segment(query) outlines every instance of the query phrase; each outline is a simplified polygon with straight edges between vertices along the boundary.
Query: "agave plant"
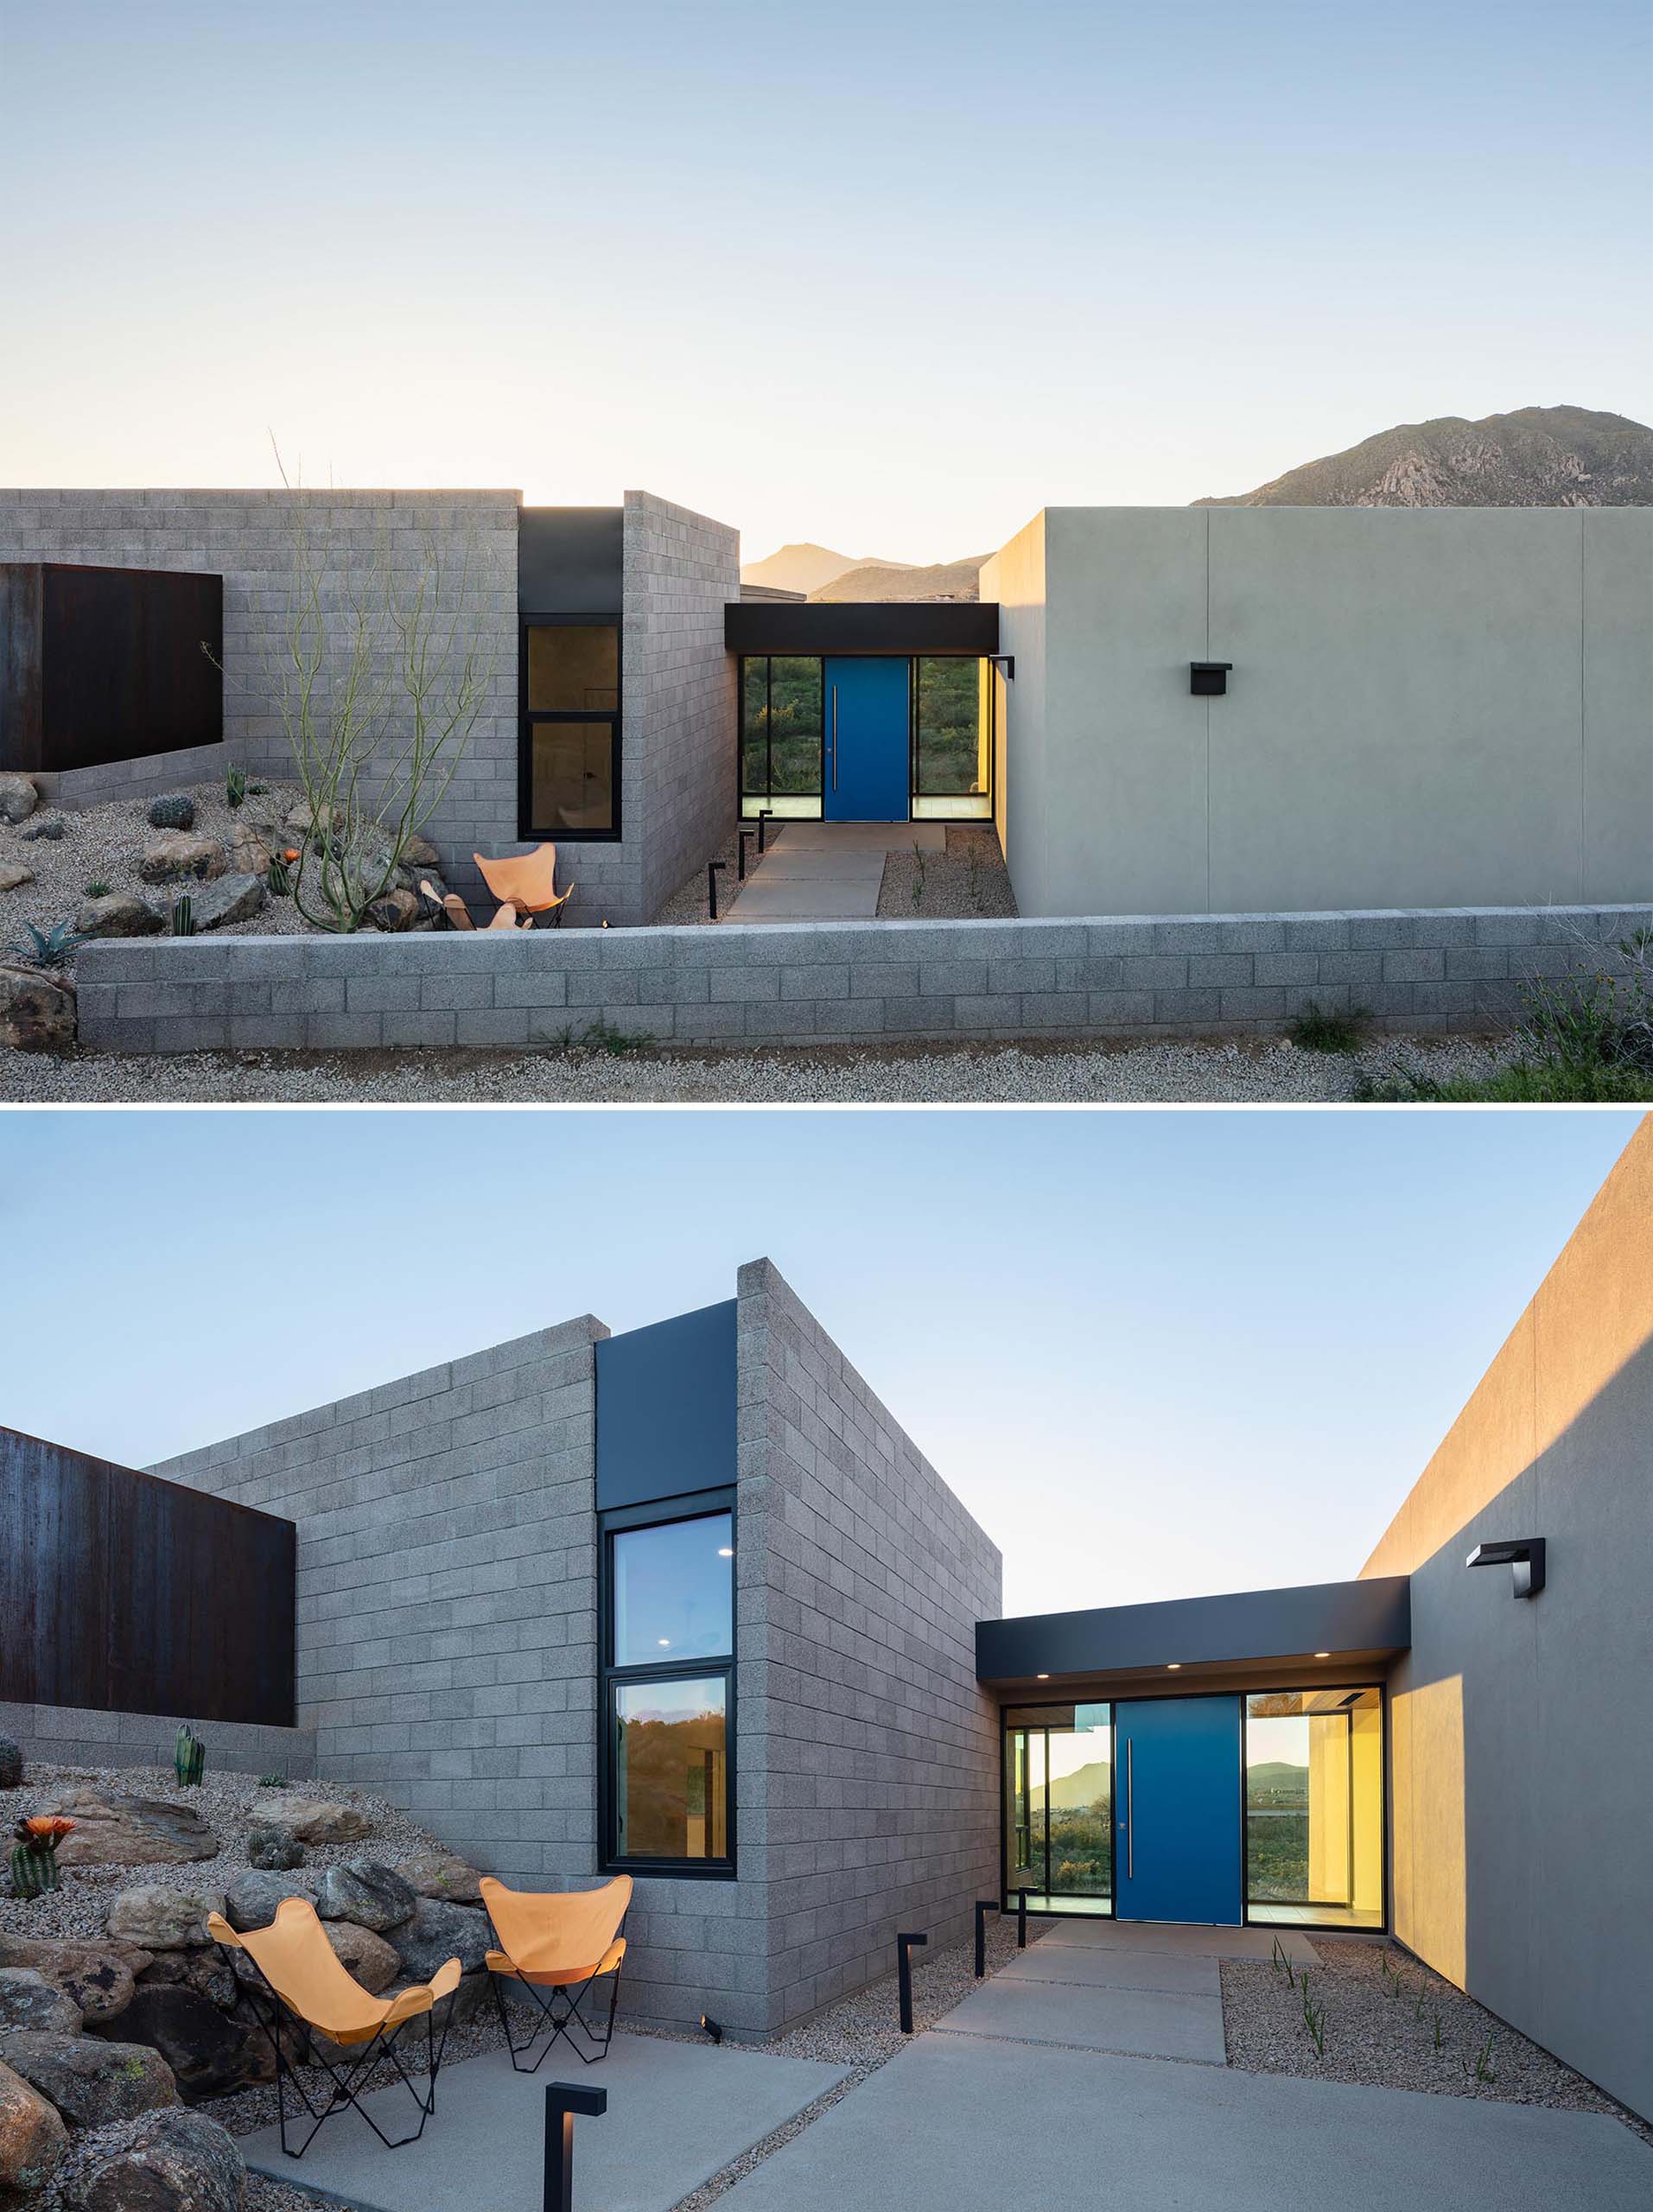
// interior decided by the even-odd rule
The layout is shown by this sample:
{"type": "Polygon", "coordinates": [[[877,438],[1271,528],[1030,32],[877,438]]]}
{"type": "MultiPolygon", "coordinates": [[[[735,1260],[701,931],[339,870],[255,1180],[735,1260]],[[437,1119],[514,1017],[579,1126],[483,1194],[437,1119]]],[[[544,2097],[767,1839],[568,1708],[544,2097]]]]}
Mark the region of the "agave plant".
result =
{"type": "Polygon", "coordinates": [[[59,1846],[75,1827],[73,1821],[54,1815],[35,1815],[20,1821],[13,1830],[14,1842],[10,1859],[10,1874],[14,1894],[21,1899],[31,1900],[60,1886],[56,1855],[59,1846]]]}
{"type": "Polygon", "coordinates": [[[10,950],[29,965],[48,969],[66,963],[85,940],[74,932],[71,921],[66,919],[54,924],[49,931],[43,931],[33,924],[25,924],[26,939],[15,940],[10,950]]]}

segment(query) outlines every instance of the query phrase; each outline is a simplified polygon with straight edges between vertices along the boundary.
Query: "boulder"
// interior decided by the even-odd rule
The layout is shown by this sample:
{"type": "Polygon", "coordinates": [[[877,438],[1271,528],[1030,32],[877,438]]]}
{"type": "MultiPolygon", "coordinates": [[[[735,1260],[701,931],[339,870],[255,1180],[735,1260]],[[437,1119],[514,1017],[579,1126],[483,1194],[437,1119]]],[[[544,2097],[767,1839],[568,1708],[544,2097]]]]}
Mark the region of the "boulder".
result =
{"type": "Polygon", "coordinates": [[[435,870],[441,867],[441,856],[436,846],[423,836],[415,834],[404,842],[402,853],[402,861],[406,868],[435,870]]]}
{"type": "Polygon", "coordinates": [[[145,845],[138,864],[138,874],[144,881],[158,883],[193,879],[203,881],[223,875],[228,868],[228,855],[223,844],[217,839],[203,833],[179,830],[155,837],[145,845]]]}
{"type": "Polygon", "coordinates": [[[247,2169],[233,2139],[221,2125],[201,2113],[170,2107],[105,2130],[74,2148],[58,2178],[57,2193],[66,2212],[242,2212],[247,2169]]]}
{"type": "Polygon", "coordinates": [[[261,1802],[259,1810],[264,1821],[289,1827],[298,1840],[308,1843],[352,1842],[371,1834],[372,1824],[368,1815],[359,1808],[340,1802],[309,1798],[299,1791],[274,1791],[261,1802]]]}
{"type": "Polygon", "coordinates": [[[22,823],[33,813],[38,803],[37,788],[30,779],[19,772],[0,772],[0,821],[13,824],[22,823]]]}
{"type": "Polygon", "coordinates": [[[151,802],[147,811],[148,823],[156,829],[172,831],[188,831],[193,830],[196,817],[195,801],[187,793],[159,795],[151,802]]]}
{"type": "Polygon", "coordinates": [[[192,918],[197,933],[223,927],[251,918],[268,904],[270,893],[261,877],[242,874],[226,874],[206,888],[191,893],[192,918]]]}
{"type": "Polygon", "coordinates": [[[234,2007],[240,1990],[230,1961],[231,1955],[214,1945],[203,1948],[165,1951],[150,1957],[140,1953],[131,1954],[132,1958],[144,1961],[133,1969],[140,1987],[153,1986],[187,1986],[225,2011],[234,2007]]]}
{"type": "Polygon", "coordinates": [[[79,2034],[83,2027],[79,2005],[34,1967],[0,1967],[0,2035],[16,2030],[79,2034]]]}
{"type": "Polygon", "coordinates": [[[121,1890],[110,1907],[106,1917],[106,1932],[111,1938],[155,1953],[206,1946],[213,1941],[206,1923],[208,1914],[223,1912],[223,1893],[179,1891],[156,1885],[144,1885],[121,1890]]]}
{"type": "Polygon", "coordinates": [[[478,1872],[458,1856],[437,1851],[419,1854],[398,1863],[394,1870],[417,1896],[466,1904],[480,1903],[478,1872]]]}
{"type": "Polygon", "coordinates": [[[146,2047],[163,2058],[184,2097],[190,2101],[226,2091],[245,2081],[250,2031],[198,1991],[186,1985],[147,1983],[138,1986],[132,2001],[109,2031],[125,2045],[146,2047]]]}
{"type": "Polygon", "coordinates": [[[239,823],[233,828],[228,845],[231,870],[263,878],[269,869],[274,854],[270,834],[251,823],[239,823]]]}
{"type": "Polygon", "coordinates": [[[273,1922],[278,1904],[288,1897],[304,1897],[314,1904],[316,1897],[316,1878],[312,1874],[251,1870],[237,1875],[227,1887],[224,1916],[236,1930],[266,1928],[273,1922]]]}
{"type": "Polygon", "coordinates": [[[95,2037],[44,2032],[19,2032],[6,2037],[4,2062],[55,2107],[72,2128],[92,2128],[177,2101],[174,2075],[157,2051],[145,2045],[95,2037]]]}
{"type": "Polygon", "coordinates": [[[346,809],[321,802],[313,810],[308,801],[300,800],[284,817],[284,827],[302,841],[313,829],[327,833],[347,829],[348,816],[346,809]]]}
{"type": "Polygon", "coordinates": [[[131,894],[111,893],[86,899],[76,911],[71,925],[77,935],[84,938],[128,938],[160,933],[168,926],[166,916],[143,900],[131,894]]]}
{"type": "Polygon", "coordinates": [[[49,816],[35,816],[17,831],[22,840],[58,842],[65,837],[67,824],[64,816],[55,814],[49,816]]]}
{"type": "Polygon", "coordinates": [[[0,1967],[30,1967],[74,2002],[88,2024],[112,2018],[130,2002],[134,1993],[134,1975],[130,1966],[109,1946],[82,1942],[23,1938],[0,1929],[0,1967]]]}
{"type": "Polygon", "coordinates": [[[11,1738],[0,1734],[0,1790],[9,1790],[21,1786],[23,1779],[23,1760],[21,1747],[11,1738]]]}
{"type": "Polygon", "coordinates": [[[0,964],[0,1045],[22,1051],[67,1052],[73,1047],[76,1033],[76,996],[73,984],[66,978],[36,969],[0,964]]]}
{"type": "Polygon", "coordinates": [[[349,1972],[372,1993],[379,1994],[403,1976],[403,1970],[397,1954],[388,1941],[372,1930],[347,1921],[333,1920],[324,1924],[330,1946],[349,1972]]]}
{"type": "Polygon", "coordinates": [[[15,890],[35,880],[32,870],[20,864],[0,863],[0,894],[15,890]]]}
{"type": "Polygon", "coordinates": [[[11,2190],[24,2195],[42,2190],[60,2163],[69,2144],[64,2122],[50,2102],[10,2067],[0,2061],[0,2202],[9,2201],[11,2190]]]}
{"type": "Polygon", "coordinates": [[[419,1899],[413,1890],[392,1868],[360,1858],[327,1868],[319,1878],[315,1907],[322,1920],[351,1922],[378,1933],[392,1928],[412,1916],[419,1899]]]}
{"type": "Polygon", "coordinates": [[[168,1801],[115,1795],[105,1797],[94,1791],[84,1790],[69,1795],[48,1810],[74,1821],[76,1830],[60,1845],[58,1857],[60,1866],[136,1866],[207,1860],[217,1856],[219,1847],[218,1837],[194,1808],[168,1801]]]}
{"type": "Polygon", "coordinates": [[[248,1862],[252,1868],[279,1872],[304,1865],[307,1853],[289,1829],[277,1825],[257,1825],[250,1829],[246,1847],[248,1862]]]}
{"type": "Polygon", "coordinates": [[[493,1947],[492,1929],[486,1913],[467,1906],[420,1897],[410,1918],[386,1931],[385,1939],[397,1952],[406,1977],[416,1984],[428,1981],[448,1958],[457,1956],[465,1973],[483,1971],[487,1950],[493,1947]]]}
{"type": "Polygon", "coordinates": [[[398,887],[391,890],[372,902],[366,910],[366,918],[375,929],[386,933],[399,933],[412,928],[422,914],[424,903],[420,895],[413,891],[398,887]]]}

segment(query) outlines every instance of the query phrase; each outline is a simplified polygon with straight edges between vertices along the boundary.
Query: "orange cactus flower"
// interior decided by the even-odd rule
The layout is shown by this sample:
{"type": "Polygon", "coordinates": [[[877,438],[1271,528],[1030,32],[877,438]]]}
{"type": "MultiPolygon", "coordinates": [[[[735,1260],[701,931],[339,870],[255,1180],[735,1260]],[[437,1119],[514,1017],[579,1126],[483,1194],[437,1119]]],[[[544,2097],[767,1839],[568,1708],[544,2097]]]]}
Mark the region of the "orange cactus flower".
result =
{"type": "Polygon", "coordinates": [[[76,1823],[72,1820],[58,1816],[38,1815],[28,1817],[20,1822],[16,1832],[20,1840],[54,1852],[61,1841],[74,1829],[76,1823]]]}
{"type": "Polygon", "coordinates": [[[282,856],[286,862],[290,863],[297,861],[302,856],[299,849],[285,849],[282,856]]]}

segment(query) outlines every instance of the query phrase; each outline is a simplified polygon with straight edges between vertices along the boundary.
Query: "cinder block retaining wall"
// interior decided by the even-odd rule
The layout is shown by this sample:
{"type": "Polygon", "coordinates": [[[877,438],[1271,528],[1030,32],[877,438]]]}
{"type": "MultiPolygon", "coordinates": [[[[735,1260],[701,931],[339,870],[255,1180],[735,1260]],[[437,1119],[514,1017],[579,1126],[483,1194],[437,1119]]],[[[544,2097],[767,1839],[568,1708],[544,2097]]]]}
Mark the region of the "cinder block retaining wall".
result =
{"type": "Polygon", "coordinates": [[[315,1732],[245,1723],[202,1722],[198,1716],[162,1716],[0,1701],[0,1734],[18,1742],[26,1760],[107,1768],[172,1764],[177,1730],[188,1719],[207,1743],[209,1770],[281,1773],[294,1780],[308,1779],[315,1773],[316,1749],[315,1732]]]}
{"type": "Polygon", "coordinates": [[[220,742],[69,771],[29,772],[42,804],[72,812],[111,802],[143,802],[184,786],[221,779],[237,753],[220,742]]]}
{"type": "Polygon", "coordinates": [[[1593,946],[1653,922],[1653,907],[1622,906],[1048,921],[894,922],[298,938],[249,937],[91,942],[79,953],[80,1039],[91,1049],[131,1053],[223,1050],[553,1046],[599,1023],[679,1043],[770,1043],[1085,1033],[1128,1037],[1278,1029],[1311,1001],[1328,1008],[1367,1007],[1387,1029],[1496,1027],[1507,1020],[1523,979],[1566,973],[1590,960],[1593,946]]]}

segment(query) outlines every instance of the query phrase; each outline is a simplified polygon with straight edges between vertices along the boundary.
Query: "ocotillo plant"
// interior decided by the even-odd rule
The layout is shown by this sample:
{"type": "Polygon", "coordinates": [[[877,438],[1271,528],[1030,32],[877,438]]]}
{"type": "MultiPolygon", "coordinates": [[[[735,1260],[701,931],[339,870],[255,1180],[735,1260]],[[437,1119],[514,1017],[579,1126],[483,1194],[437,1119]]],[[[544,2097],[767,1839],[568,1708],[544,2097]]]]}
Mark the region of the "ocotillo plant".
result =
{"type": "Polygon", "coordinates": [[[197,1786],[201,1781],[206,1755],[206,1745],[187,1723],[180,1726],[175,1744],[175,1764],[178,1782],[182,1787],[197,1786]]]}
{"type": "Polygon", "coordinates": [[[31,1900],[60,1886],[56,1855],[60,1842],[74,1829],[74,1821],[55,1816],[36,1815],[20,1821],[13,1831],[15,1840],[10,1857],[10,1875],[14,1895],[22,1899],[31,1900]]]}

